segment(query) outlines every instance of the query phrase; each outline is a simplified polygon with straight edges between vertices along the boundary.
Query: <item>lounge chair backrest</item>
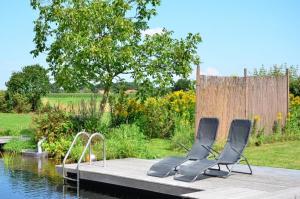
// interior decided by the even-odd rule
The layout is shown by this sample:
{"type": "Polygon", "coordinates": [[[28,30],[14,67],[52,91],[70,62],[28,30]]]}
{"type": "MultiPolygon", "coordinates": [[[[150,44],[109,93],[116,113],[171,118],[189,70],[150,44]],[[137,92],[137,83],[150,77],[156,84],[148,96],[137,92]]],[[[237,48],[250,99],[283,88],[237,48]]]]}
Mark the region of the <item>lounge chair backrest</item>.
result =
{"type": "Polygon", "coordinates": [[[187,157],[191,159],[201,159],[207,157],[209,154],[208,150],[207,150],[202,146],[207,146],[211,147],[213,144],[215,140],[218,128],[219,122],[220,121],[216,118],[201,118],[199,122],[197,135],[196,137],[196,141],[193,145],[187,157]]]}
{"type": "Polygon", "coordinates": [[[219,122],[220,121],[216,118],[201,118],[199,122],[198,130],[196,138],[198,142],[206,146],[212,146],[216,138],[219,122]]]}
{"type": "Polygon", "coordinates": [[[230,127],[229,137],[228,141],[232,147],[233,147],[240,152],[242,152],[245,147],[246,147],[250,133],[251,127],[251,121],[249,120],[235,119],[237,120],[233,120],[230,127]]]}
{"type": "Polygon", "coordinates": [[[228,137],[227,142],[220,156],[221,159],[231,161],[237,161],[240,157],[243,152],[243,151],[247,144],[249,137],[251,129],[251,122],[250,120],[236,119],[232,121],[230,128],[228,137]]]}

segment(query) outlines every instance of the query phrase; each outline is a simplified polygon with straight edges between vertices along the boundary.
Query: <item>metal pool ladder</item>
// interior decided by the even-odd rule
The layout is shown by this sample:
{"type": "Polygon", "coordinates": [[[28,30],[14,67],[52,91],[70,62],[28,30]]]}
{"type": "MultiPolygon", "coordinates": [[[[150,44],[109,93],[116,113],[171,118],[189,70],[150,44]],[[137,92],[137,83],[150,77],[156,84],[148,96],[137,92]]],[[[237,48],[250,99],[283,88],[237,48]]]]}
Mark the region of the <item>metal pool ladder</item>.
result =
{"type": "Polygon", "coordinates": [[[91,156],[92,154],[91,145],[93,138],[98,137],[103,141],[102,156],[103,154],[103,165],[105,168],[106,164],[106,153],[105,138],[102,134],[97,132],[92,134],[90,134],[84,131],[77,133],[63,161],[62,168],[62,175],[64,180],[68,180],[77,182],[77,193],[79,196],[80,177],[80,169],[79,171],[80,163],[81,163],[88,148],[89,148],[89,163],[91,166],[92,161],[91,156]],[[76,166],[77,172],[77,176],[76,180],[75,178],[68,177],[65,170],[65,165],[68,158],[78,138],[83,136],[83,135],[87,137],[88,139],[88,140],[82,153],[77,163],[77,168],[76,166]]]}

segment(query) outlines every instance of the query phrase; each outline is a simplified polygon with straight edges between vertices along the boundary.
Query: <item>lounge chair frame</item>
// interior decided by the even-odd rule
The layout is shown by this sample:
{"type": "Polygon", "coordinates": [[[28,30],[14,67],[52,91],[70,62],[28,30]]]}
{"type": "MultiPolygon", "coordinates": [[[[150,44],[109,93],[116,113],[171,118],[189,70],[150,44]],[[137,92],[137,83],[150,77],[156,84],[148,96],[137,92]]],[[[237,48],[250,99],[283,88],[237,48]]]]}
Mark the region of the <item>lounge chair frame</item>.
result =
{"type": "Polygon", "coordinates": [[[240,159],[236,162],[231,164],[227,163],[217,163],[218,169],[210,168],[207,169],[202,173],[209,176],[222,177],[226,178],[232,174],[230,173],[236,173],[252,175],[253,173],[253,171],[249,163],[247,158],[242,154],[237,151],[233,148],[232,148],[234,151],[240,155],[240,159]],[[221,169],[220,165],[224,165],[228,171],[226,175],[215,175],[207,173],[205,172],[208,170],[214,170],[221,171],[221,169]],[[249,172],[239,171],[233,170],[236,165],[243,161],[245,162],[249,170],[249,172]],[[230,169],[229,166],[229,165],[232,165],[230,169]]]}
{"type": "MultiPolygon", "coordinates": [[[[217,158],[216,157],[214,162],[212,159],[212,163],[209,165],[208,163],[206,169],[205,167],[199,170],[199,171],[194,177],[189,179],[182,176],[177,172],[176,173],[174,177],[174,179],[178,180],[187,181],[193,182],[194,181],[202,174],[210,176],[221,177],[226,178],[232,174],[230,173],[236,173],[247,174],[252,175],[253,173],[252,169],[247,159],[243,154],[243,152],[246,146],[247,146],[249,135],[251,131],[251,122],[249,121],[250,122],[250,126],[249,131],[247,135],[246,141],[244,145],[241,149],[240,152],[234,148],[231,144],[230,137],[231,136],[229,133],[226,145],[229,144],[230,149],[235,152],[238,156],[236,161],[232,162],[223,162],[217,158]],[[243,162],[243,161],[246,163],[249,170],[249,172],[238,171],[234,170],[235,166],[241,162],[243,162]],[[222,172],[223,175],[217,174],[212,174],[208,172],[210,170],[214,170],[222,172]],[[221,165],[225,165],[225,166],[228,171],[222,171],[221,169],[221,165]],[[217,168],[211,168],[215,166],[219,167],[217,168]],[[231,167],[228,166],[231,165],[231,167]]],[[[214,150],[210,147],[209,146],[209,150],[211,154],[215,156],[214,152],[215,153],[220,154],[214,150]],[[214,153],[211,152],[213,151],[214,153]]],[[[235,121],[234,119],[233,122],[235,121]]],[[[194,176],[189,176],[192,177],[194,176]]]]}
{"type": "MultiPolygon", "coordinates": [[[[208,135],[213,135],[213,138],[209,136],[209,141],[207,145],[199,143],[194,143],[193,147],[196,147],[193,151],[193,148],[189,149],[183,145],[179,143],[176,144],[178,144],[189,152],[186,157],[168,157],[155,164],[151,166],[150,170],[147,173],[147,175],[158,177],[166,177],[175,174],[179,165],[183,163],[188,160],[199,159],[199,157],[194,157],[197,156],[197,151],[199,148],[197,149],[197,147],[203,147],[203,148],[205,152],[206,149],[207,153],[202,154],[203,156],[201,159],[205,158],[212,154],[211,147],[212,146],[214,142],[216,137],[219,124],[219,120],[216,118],[201,118],[199,121],[199,128],[201,128],[201,121],[205,122],[210,120],[210,124],[211,124],[215,125],[210,127],[210,128],[214,128],[209,130],[215,133],[211,134],[208,135]],[[159,168],[160,166],[164,167],[165,168],[159,168]],[[165,167],[164,166],[164,165],[170,165],[165,167]]],[[[198,129],[198,134],[196,139],[199,139],[198,136],[202,137],[204,140],[206,135],[201,132],[201,129],[198,129]]],[[[196,141],[199,142],[199,140],[196,141]]]]}

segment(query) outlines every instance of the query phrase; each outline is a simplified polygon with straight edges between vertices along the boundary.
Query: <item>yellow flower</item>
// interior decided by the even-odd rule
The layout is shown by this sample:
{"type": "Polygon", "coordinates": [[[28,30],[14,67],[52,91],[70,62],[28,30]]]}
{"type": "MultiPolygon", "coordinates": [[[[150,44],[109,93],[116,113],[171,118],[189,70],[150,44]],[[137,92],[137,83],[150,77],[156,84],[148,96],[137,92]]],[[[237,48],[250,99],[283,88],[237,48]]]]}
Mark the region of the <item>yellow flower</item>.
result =
{"type": "Polygon", "coordinates": [[[257,123],[260,119],[260,116],[259,115],[255,115],[254,118],[254,119],[257,123]]]}
{"type": "Polygon", "coordinates": [[[277,114],[277,119],[278,121],[282,120],[282,114],[283,113],[279,112],[277,114]]]}

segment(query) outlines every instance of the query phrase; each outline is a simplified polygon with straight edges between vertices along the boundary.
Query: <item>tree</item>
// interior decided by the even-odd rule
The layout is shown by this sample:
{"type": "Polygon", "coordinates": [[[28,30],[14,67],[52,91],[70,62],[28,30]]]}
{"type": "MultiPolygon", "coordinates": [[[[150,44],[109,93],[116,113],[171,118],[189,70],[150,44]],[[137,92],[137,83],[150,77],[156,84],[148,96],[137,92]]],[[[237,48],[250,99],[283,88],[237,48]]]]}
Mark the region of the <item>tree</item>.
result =
{"type": "Polygon", "coordinates": [[[164,29],[161,34],[149,35],[143,35],[143,31],[148,29],[148,22],[156,13],[156,7],[160,4],[160,0],[55,0],[51,1],[31,0],[31,4],[34,9],[38,11],[38,17],[35,21],[35,35],[34,40],[35,44],[35,48],[32,52],[35,57],[42,52],[48,52],[47,60],[49,64],[49,68],[57,82],[65,88],[71,88],[101,83],[104,87],[104,94],[101,102],[100,111],[103,112],[113,81],[116,81],[126,74],[131,77],[139,88],[139,93],[142,97],[148,94],[158,94],[165,89],[157,89],[172,85],[174,75],[185,77],[191,72],[191,64],[198,64],[199,60],[196,50],[198,44],[201,40],[199,34],[194,34],[189,33],[185,39],[172,39],[173,32],[164,29]]]}
{"type": "Polygon", "coordinates": [[[289,92],[295,96],[300,96],[300,81],[299,70],[298,66],[292,66],[294,65],[288,66],[287,64],[284,64],[280,65],[274,65],[267,70],[264,66],[262,66],[258,69],[255,68],[253,74],[255,76],[284,76],[286,73],[286,69],[290,70],[289,71],[289,92]]]}
{"type": "Polygon", "coordinates": [[[15,94],[19,94],[26,97],[31,105],[31,110],[36,111],[40,102],[42,96],[46,95],[49,92],[50,86],[49,78],[47,74],[47,70],[45,69],[39,65],[32,65],[28,66],[25,66],[22,70],[21,72],[13,72],[8,82],[6,82],[7,90],[8,94],[12,96],[15,94]]]}
{"type": "Polygon", "coordinates": [[[54,83],[50,83],[50,92],[53,93],[60,93],[65,91],[55,82],[54,83]]]}
{"type": "Polygon", "coordinates": [[[183,90],[184,91],[193,90],[193,88],[194,86],[192,81],[188,79],[181,79],[177,80],[173,86],[172,90],[175,91],[183,90]]]}
{"type": "Polygon", "coordinates": [[[300,76],[296,78],[291,80],[290,83],[289,87],[290,91],[290,93],[291,93],[295,96],[300,96],[300,76]]]}

